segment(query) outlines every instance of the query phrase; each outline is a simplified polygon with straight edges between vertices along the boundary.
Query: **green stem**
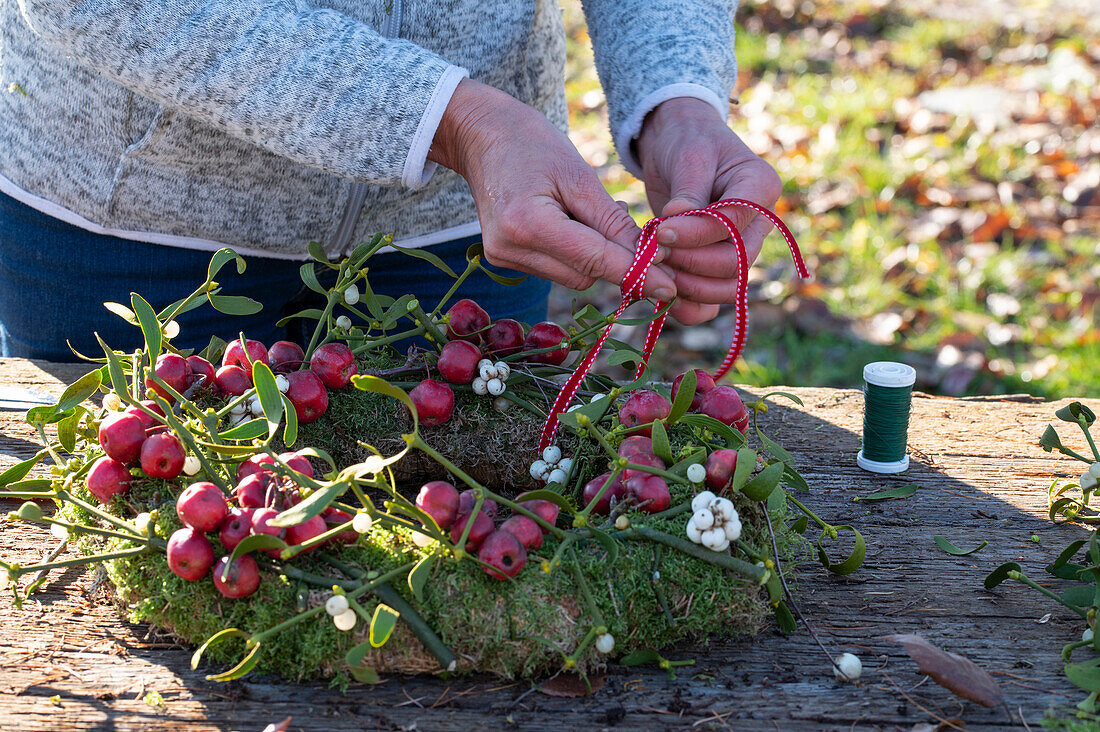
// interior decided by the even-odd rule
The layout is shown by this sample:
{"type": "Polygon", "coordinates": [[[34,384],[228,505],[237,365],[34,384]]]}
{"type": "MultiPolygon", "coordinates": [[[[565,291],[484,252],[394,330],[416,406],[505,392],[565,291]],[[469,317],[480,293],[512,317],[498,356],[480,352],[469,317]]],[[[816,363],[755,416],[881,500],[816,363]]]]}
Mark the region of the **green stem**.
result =
{"type": "Polygon", "coordinates": [[[433,318],[438,315],[445,303],[447,303],[464,281],[474,272],[478,270],[477,262],[468,261],[466,270],[462,274],[458,276],[453,284],[436,305],[431,314],[433,318]]]}
{"type": "Polygon", "coordinates": [[[1092,451],[1095,458],[1095,462],[1100,462],[1100,451],[1098,451],[1097,446],[1092,437],[1089,429],[1087,425],[1083,420],[1079,418],[1078,423],[1081,428],[1092,451]]]}
{"type": "Polygon", "coordinates": [[[571,561],[570,566],[575,580],[581,591],[585,603],[589,612],[597,626],[605,626],[604,619],[593,597],[587,581],[581,570],[574,551],[570,548],[571,561]]]}
{"type": "Polygon", "coordinates": [[[395,334],[368,341],[361,346],[352,349],[353,354],[358,355],[364,352],[384,345],[414,337],[423,335],[425,329],[421,328],[416,328],[397,334],[395,334]]]}
{"type": "Polygon", "coordinates": [[[321,316],[318,321],[310,340],[309,345],[305,352],[305,359],[308,363],[316,347],[323,328],[326,328],[336,302],[340,295],[334,291],[330,291],[327,298],[326,306],[321,316]]]}
{"type": "Polygon", "coordinates": [[[58,520],[44,515],[37,523],[62,526],[69,530],[82,534],[89,534],[138,542],[149,543],[149,537],[138,534],[131,534],[79,524],[74,524],[58,520]]]}
{"type": "Polygon", "coordinates": [[[830,528],[830,525],[823,521],[815,514],[788,492],[787,499],[793,503],[806,515],[817,524],[822,530],[830,528]]]}
{"type": "Polygon", "coordinates": [[[43,570],[50,570],[59,568],[77,566],[129,557],[146,552],[150,548],[146,545],[137,548],[102,554],[86,556],[35,565],[20,566],[20,573],[28,573],[43,570]]]}
{"type": "Polygon", "coordinates": [[[141,532],[135,526],[124,520],[100,509],[76,497],[68,490],[62,489],[57,492],[57,498],[63,500],[67,500],[86,511],[109,523],[133,533],[134,535],[141,536],[141,532]]]}
{"type": "Polygon", "coordinates": [[[1084,610],[1068,603],[1055,593],[1043,587],[1029,578],[1021,572],[1013,571],[1009,571],[1007,577],[1016,579],[1026,585],[1038,591],[1066,607],[1080,616],[1087,619],[1087,612],[1084,610]]]}
{"type": "Polygon", "coordinates": [[[432,319],[423,309],[418,300],[413,299],[408,305],[408,311],[413,316],[414,322],[425,330],[424,336],[429,339],[437,349],[447,342],[447,338],[440,331],[432,319]]]}
{"type": "Polygon", "coordinates": [[[667,623],[671,626],[675,624],[675,619],[669,608],[662,588],[659,583],[659,568],[662,549],[662,545],[656,544],[654,547],[654,561],[649,579],[656,598],[657,599],[667,623]]]}
{"type": "Polygon", "coordinates": [[[415,635],[446,671],[454,671],[457,666],[457,659],[454,653],[444,644],[442,640],[414,609],[391,587],[385,583],[381,583],[375,590],[375,594],[385,603],[397,611],[415,635]]]}
{"type": "Polygon", "coordinates": [[[638,537],[665,545],[714,565],[742,574],[759,583],[765,581],[769,573],[765,569],[728,555],[710,550],[684,539],[670,535],[647,526],[636,526],[618,533],[618,537],[631,538],[638,537]]]}

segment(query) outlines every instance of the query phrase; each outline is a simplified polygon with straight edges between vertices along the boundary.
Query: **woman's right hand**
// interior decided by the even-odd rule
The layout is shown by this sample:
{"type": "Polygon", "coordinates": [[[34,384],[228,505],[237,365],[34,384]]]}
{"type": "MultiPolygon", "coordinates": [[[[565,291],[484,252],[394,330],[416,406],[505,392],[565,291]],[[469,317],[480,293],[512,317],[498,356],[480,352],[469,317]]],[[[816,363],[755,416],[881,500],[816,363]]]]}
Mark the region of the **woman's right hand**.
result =
{"type": "MultiPolygon", "coordinates": [[[[474,197],[481,226],[486,258],[490,263],[550,279],[572,289],[585,289],[601,278],[618,286],[631,266],[639,230],[627,212],[608,195],[591,166],[586,163],[566,135],[551,125],[540,112],[494,88],[466,78],[459,84],[440,122],[428,158],[463,175],[474,197]]],[[[645,294],[665,302],[676,295],[676,287],[670,272],[663,267],[652,267],[646,279],[645,294]]]]}

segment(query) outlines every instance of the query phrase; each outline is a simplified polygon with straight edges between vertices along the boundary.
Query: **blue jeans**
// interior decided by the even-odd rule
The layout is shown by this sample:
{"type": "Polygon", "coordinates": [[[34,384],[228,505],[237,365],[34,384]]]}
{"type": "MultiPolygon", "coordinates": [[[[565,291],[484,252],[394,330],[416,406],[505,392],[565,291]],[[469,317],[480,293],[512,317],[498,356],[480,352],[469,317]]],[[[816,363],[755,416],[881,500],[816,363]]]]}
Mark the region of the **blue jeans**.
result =
{"type": "MultiPolygon", "coordinates": [[[[34,358],[65,362],[78,360],[66,342],[85,356],[103,357],[94,332],[115,349],[130,350],[142,346],[141,331],[102,307],[108,300],[130,306],[130,292],[138,292],[157,310],[193,292],[204,281],[211,253],[139,242],[92,233],[49,216],[0,193],[0,356],[34,358]]],[[[268,345],[279,339],[306,340],[301,327],[314,321],[293,320],[283,329],[274,324],[285,316],[307,307],[324,307],[323,299],[302,285],[299,272],[302,262],[249,256],[246,271],[239,276],[231,263],[217,275],[225,295],[244,295],[262,303],[264,309],[254,316],[227,316],[205,305],[177,318],[182,332],[173,342],[179,347],[202,349],[214,334],[227,341],[241,332],[268,345]]],[[[429,264],[400,253],[376,254],[368,263],[371,288],[377,293],[394,297],[414,293],[429,312],[453,284],[453,279],[429,264]]],[[[483,306],[493,319],[508,317],[532,324],[546,318],[550,282],[531,277],[518,287],[503,286],[478,271],[464,282],[455,299],[468,296],[483,306]]],[[[476,235],[429,248],[457,272],[465,270],[465,250],[481,237],[476,235]]],[[[519,273],[496,270],[510,277],[519,273]]]]}

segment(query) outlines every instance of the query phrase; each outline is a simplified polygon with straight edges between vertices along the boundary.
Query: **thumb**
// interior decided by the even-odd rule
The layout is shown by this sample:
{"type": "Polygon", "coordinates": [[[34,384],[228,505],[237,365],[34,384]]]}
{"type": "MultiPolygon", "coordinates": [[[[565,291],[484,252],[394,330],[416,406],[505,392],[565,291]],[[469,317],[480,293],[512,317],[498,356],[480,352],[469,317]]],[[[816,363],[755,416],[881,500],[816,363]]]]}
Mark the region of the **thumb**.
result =
{"type": "MultiPolygon", "coordinates": [[[[673,170],[670,182],[670,197],[660,213],[662,217],[674,216],[681,213],[706,206],[711,202],[711,191],[714,178],[713,171],[708,175],[706,166],[690,164],[686,159],[673,170]]],[[[681,234],[695,234],[691,229],[709,228],[702,220],[693,226],[683,219],[662,223],[659,229],[657,239],[660,244],[667,246],[677,245],[681,234]]]]}

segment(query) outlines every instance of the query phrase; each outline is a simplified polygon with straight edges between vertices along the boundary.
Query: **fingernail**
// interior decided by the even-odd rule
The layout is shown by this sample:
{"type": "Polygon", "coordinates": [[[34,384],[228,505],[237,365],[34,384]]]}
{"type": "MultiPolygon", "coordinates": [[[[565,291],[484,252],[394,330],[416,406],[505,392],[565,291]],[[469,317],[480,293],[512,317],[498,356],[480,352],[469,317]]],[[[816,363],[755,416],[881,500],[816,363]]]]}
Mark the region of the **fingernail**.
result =
{"type": "Polygon", "coordinates": [[[659,264],[667,258],[668,254],[668,250],[659,246],[656,250],[653,261],[653,264],[659,264]]]}
{"type": "Polygon", "coordinates": [[[661,244],[670,246],[676,243],[677,239],[677,235],[674,229],[668,228],[662,228],[658,230],[657,241],[661,244]]]}
{"type": "Polygon", "coordinates": [[[675,291],[666,287],[661,287],[653,290],[653,297],[661,301],[666,302],[672,300],[675,296],[675,291]]]}

